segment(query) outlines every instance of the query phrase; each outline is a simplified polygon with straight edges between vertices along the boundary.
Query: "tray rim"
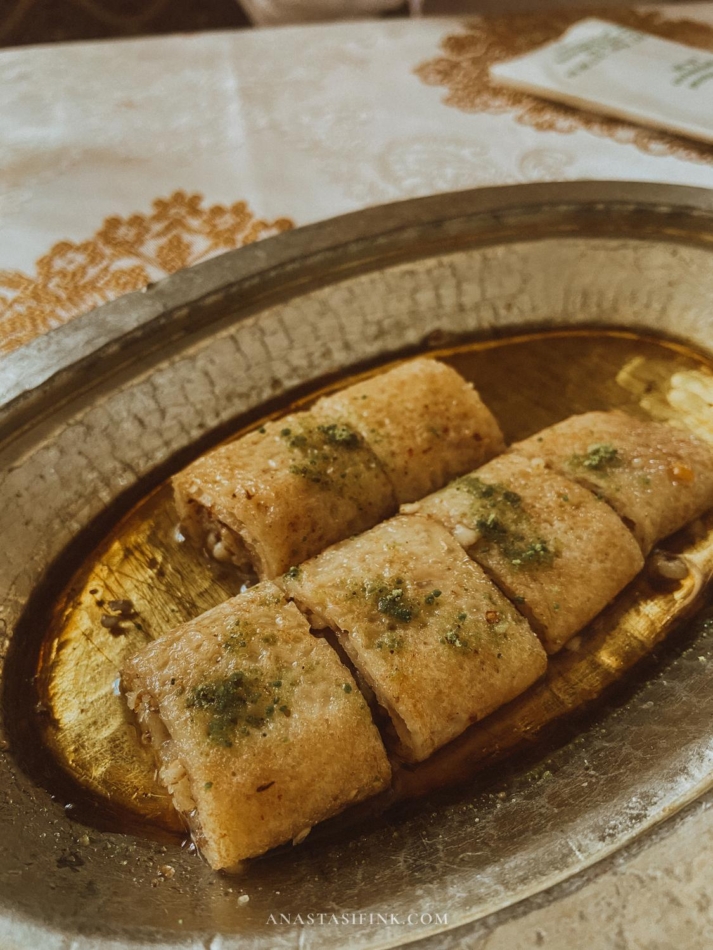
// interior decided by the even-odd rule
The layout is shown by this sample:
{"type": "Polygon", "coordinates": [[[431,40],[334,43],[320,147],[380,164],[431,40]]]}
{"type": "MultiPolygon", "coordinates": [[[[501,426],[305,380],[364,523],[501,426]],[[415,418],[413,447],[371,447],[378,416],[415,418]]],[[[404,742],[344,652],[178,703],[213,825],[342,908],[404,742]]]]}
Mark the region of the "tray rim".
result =
{"type": "MultiPolygon", "coordinates": [[[[520,215],[516,239],[522,239],[522,215],[544,216],[545,226],[537,238],[577,235],[577,228],[559,226],[558,220],[587,211],[594,212],[602,226],[601,237],[660,239],[713,249],[713,189],[617,182],[578,182],[573,184],[521,185],[484,189],[411,200],[360,211],[322,222],[222,255],[90,311],[0,359],[0,384],[8,377],[10,388],[0,392],[0,432],[16,433],[29,420],[36,422],[38,410],[56,409],[58,399],[77,397],[76,378],[88,372],[96,382],[131,362],[137,352],[146,357],[146,340],[159,359],[167,340],[178,340],[216,329],[215,305],[224,306],[223,289],[269,281],[274,274],[288,297],[313,288],[315,279],[324,285],[339,279],[331,269],[319,273],[330,253],[350,256],[354,269],[344,268],[343,276],[429,255],[408,247],[414,229],[455,222],[457,232],[430,246],[435,254],[451,241],[448,250],[491,243],[488,236],[496,230],[498,243],[508,242],[503,220],[509,215],[520,215]],[[204,307],[198,325],[171,327],[171,322],[185,307],[204,307]],[[624,234],[614,226],[619,212],[631,221],[632,213],[641,213],[635,227],[624,234]],[[375,255],[368,245],[379,237],[385,237],[391,256],[375,255]]],[[[442,935],[471,935],[481,927],[489,929],[553,901],[605,872],[614,860],[625,859],[672,831],[697,803],[711,801],[708,783],[621,847],[565,879],[548,885],[480,919],[405,944],[436,948],[442,935]]],[[[225,319],[235,324],[250,315],[250,302],[241,297],[240,312],[229,314],[225,319]]],[[[253,303],[257,312],[265,307],[264,297],[253,303]]],[[[594,229],[585,225],[580,229],[590,237],[594,229]]]]}
{"type": "Polygon", "coordinates": [[[445,193],[374,206],[307,225],[213,257],[79,315],[0,358],[0,441],[67,397],[76,395],[78,376],[97,376],[97,360],[101,359],[103,377],[138,354],[163,351],[169,342],[217,325],[216,302],[225,309],[227,293],[240,294],[239,321],[275,302],[361,272],[372,271],[435,253],[492,243],[491,236],[500,244],[522,240],[523,218],[536,218],[538,239],[578,233],[577,216],[589,213],[587,234],[612,238],[667,239],[673,242],[713,248],[713,189],[643,182],[585,180],[500,186],[445,193]],[[444,235],[437,241],[414,243],[417,230],[440,228],[444,235]],[[203,310],[201,321],[187,323],[188,309],[203,310]],[[276,289],[265,293],[263,288],[274,280],[276,289]],[[510,218],[514,228],[503,227],[510,218]]]}

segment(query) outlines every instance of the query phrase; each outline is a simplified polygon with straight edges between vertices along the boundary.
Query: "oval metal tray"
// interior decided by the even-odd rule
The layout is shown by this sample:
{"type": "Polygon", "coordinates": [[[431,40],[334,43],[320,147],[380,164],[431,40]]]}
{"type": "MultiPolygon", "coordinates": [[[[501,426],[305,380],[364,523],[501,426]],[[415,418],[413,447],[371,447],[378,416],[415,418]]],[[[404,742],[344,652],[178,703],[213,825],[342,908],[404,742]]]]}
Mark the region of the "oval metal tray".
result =
{"type": "MultiPolygon", "coordinates": [[[[23,662],[43,634],[28,621],[52,598],[69,569],[129,506],[189,458],[273,401],[377,360],[458,339],[548,327],[611,326],[674,337],[702,351],[713,351],[713,196],[697,189],[627,184],[581,183],[482,190],[406,202],[319,224],[222,256],[86,315],[0,361],[0,628],[3,650],[3,723],[11,723],[32,668],[23,662]]],[[[217,947],[388,947],[424,938],[431,947],[457,946],[488,917],[577,874],[632,842],[707,790],[711,783],[713,688],[705,666],[713,646],[712,624],[700,620],[654,661],[637,685],[554,739],[544,757],[515,763],[501,790],[442,796],[342,838],[297,849],[282,861],[256,862],[242,879],[217,877],[188,853],[170,853],[173,877],[159,874],[168,854],[160,840],[83,827],[19,762],[28,751],[5,743],[0,762],[0,937],[4,948],[217,947]],[[305,927],[281,924],[281,914],[348,915],[347,923],[305,927]]]]}

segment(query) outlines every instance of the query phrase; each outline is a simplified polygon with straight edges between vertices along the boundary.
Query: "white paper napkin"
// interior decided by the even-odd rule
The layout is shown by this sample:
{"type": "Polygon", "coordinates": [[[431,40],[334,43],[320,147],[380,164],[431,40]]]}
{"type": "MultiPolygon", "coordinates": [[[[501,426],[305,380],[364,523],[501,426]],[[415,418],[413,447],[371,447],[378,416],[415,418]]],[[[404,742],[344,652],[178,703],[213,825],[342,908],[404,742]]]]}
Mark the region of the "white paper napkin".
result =
{"type": "Polygon", "coordinates": [[[490,73],[495,80],[511,88],[536,94],[548,99],[713,143],[713,54],[598,19],[585,19],[572,27],[558,40],[519,58],[492,67],[490,73]]]}

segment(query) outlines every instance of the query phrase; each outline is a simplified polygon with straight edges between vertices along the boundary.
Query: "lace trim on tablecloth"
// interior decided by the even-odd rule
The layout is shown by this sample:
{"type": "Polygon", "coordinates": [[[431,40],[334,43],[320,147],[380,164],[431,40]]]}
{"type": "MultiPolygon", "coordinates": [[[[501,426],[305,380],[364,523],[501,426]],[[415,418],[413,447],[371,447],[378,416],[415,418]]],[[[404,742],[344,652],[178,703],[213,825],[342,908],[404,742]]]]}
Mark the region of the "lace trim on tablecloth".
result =
{"type": "Polygon", "coordinates": [[[177,191],[169,197],[155,199],[151,213],[108,217],[92,238],[82,242],[61,241],[38,260],[34,277],[18,271],[0,270],[0,353],[6,353],[76,316],[125,293],[142,288],[150,282],[224,251],[240,247],[291,228],[295,225],[289,218],[280,218],[270,222],[256,218],[245,202],[205,207],[203,195],[177,191]]]}
{"type": "Polygon", "coordinates": [[[524,93],[498,86],[490,77],[489,70],[492,65],[524,54],[555,39],[576,22],[587,16],[596,16],[635,29],[706,50],[713,50],[713,26],[697,21],[670,18],[670,13],[607,9],[536,13],[475,19],[464,24],[464,32],[447,36],[441,43],[442,55],[418,66],[415,74],[427,85],[445,87],[448,91],[444,99],[445,104],[462,111],[496,114],[513,112],[518,122],[542,131],[552,131],[565,134],[583,130],[632,146],[649,155],[670,156],[693,162],[713,164],[712,146],[549,102],[524,93]]]}

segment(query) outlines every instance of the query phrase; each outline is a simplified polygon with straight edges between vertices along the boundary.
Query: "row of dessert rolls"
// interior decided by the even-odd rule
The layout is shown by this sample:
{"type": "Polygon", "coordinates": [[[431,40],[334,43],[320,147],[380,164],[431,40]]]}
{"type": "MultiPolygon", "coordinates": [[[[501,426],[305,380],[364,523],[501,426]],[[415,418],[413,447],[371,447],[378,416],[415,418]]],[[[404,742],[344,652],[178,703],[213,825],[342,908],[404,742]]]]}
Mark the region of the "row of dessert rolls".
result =
{"type": "Polygon", "coordinates": [[[620,412],[597,412],[573,417],[530,438],[440,489],[437,477],[434,494],[414,502],[416,488],[397,515],[356,536],[341,541],[156,640],[128,662],[121,674],[124,690],[155,750],[162,779],[212,867],[228,869],[285,841],[300,841],[314,824],[386,788],[390,781],[389,753],[407,761],[419,761],[531,685],[546,670],[547,658],[590,621],[639,572],[652,545],[713,505],[713,449],[666,425],[638,421],[620,412]],[[348,667],[327,640],[311,631],[332,631],[348,659],[348,667]],[[389,724],[378,731],[365,695],[389,724]]]}
{"type": "Polygon", "coordinates": [[[504,450],[503,436],[496,421],[475,390],[455,370],[436,360],[417,359],[318,400],[309,410],[288,415],[204,455],[173,479],[179,517],[188,535],[214,558],[256,573],[262,579],[272,578],[324,549],[328,545],[367,529],[397,511],[399,504],[415,501],[504,450]]]}

